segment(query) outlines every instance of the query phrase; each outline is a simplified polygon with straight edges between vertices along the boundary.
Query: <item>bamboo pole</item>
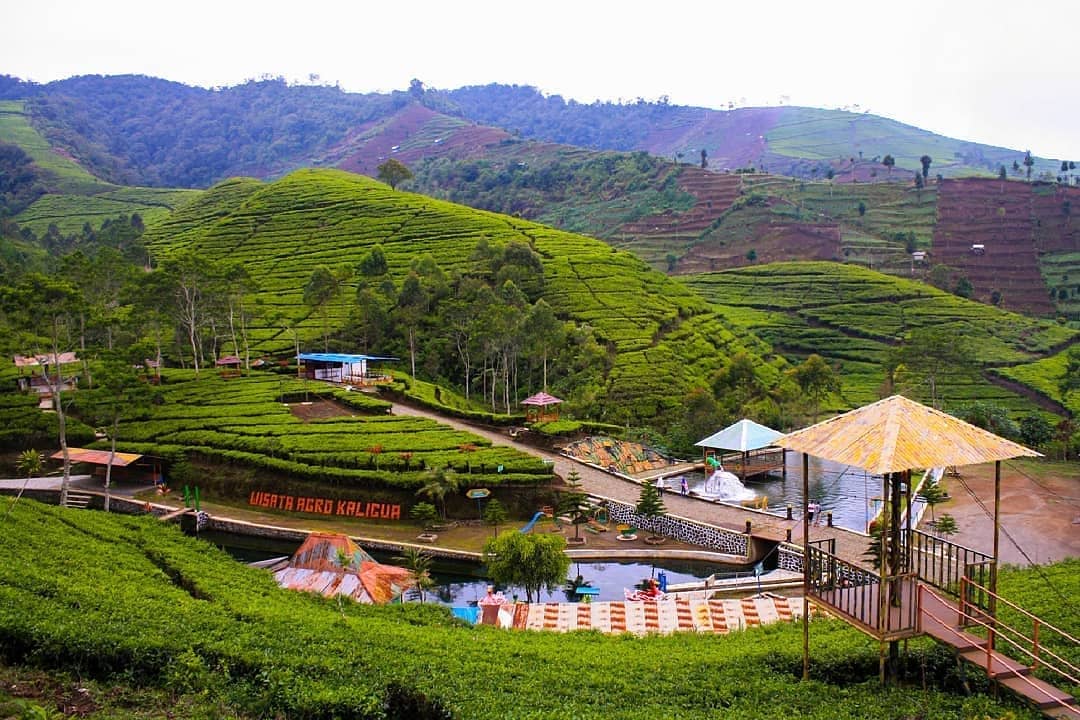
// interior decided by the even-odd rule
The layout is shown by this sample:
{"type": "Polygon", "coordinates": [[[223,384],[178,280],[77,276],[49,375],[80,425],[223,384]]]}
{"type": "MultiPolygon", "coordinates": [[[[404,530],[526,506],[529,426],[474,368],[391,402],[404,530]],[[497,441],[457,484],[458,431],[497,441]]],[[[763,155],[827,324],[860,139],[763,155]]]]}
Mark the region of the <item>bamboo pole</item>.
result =
{"type": "Polygon", "coordinates": [[[808,503],[809,487],[808,475],[809,459],[808,453],[802,453],[803,493],[803,590],[803,680],[809,680],[809,603],[810,581],[810,560],[808,503]]]}

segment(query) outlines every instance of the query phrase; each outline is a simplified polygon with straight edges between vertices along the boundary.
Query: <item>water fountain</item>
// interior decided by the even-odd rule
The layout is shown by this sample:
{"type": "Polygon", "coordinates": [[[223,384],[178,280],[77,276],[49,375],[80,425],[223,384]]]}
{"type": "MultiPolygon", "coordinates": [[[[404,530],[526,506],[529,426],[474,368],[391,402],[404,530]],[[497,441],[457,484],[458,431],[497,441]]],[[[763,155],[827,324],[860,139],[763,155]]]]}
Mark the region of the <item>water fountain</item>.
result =
{"type": "Polygon", "coordinates": [[[726,501],[740,502],[752,500],[757,496],[754,490],[746,487],[734,473],[719,468],[709,475],[699,487],[694,488],[698,495],[711,499],[726,501]]]}

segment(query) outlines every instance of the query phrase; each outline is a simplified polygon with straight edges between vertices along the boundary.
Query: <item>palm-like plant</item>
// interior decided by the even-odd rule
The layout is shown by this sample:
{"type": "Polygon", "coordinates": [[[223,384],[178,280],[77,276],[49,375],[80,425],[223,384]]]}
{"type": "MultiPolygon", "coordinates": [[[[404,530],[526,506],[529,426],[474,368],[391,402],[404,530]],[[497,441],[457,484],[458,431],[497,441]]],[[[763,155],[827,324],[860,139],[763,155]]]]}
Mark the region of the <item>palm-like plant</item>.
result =
{"type": "Polygon", "coordinates": [[[22,452],[16,462],[16,468],[20,473],[25,474],[26,478],[18,493],[9,505],[5,518],[10,513],[14,506],[19,500],[27,487],[31,477],[39,475],[42,469],[44,460],[43,455],[38,451],[31,449],[27,449],[22,452]]]}
{"type": "Polygon", "coordinates": [[[414,589],[418,592],[421,604],[425,602],[426,592],[436,587],[436,582],[431,576],[432,557],[418,548],[406,548],[403,554],[397,558],[409,572],[414,589]]]}
{"type": "Polygon", "coordinates": [[[441,517],[444,521],[447,517],[445,500],[447,495],[458,490],[461,483],[457,476],[440,468],[432,470],[428,475],[423,486],[415,494],[430,499],[439,508],[441,517]]]}

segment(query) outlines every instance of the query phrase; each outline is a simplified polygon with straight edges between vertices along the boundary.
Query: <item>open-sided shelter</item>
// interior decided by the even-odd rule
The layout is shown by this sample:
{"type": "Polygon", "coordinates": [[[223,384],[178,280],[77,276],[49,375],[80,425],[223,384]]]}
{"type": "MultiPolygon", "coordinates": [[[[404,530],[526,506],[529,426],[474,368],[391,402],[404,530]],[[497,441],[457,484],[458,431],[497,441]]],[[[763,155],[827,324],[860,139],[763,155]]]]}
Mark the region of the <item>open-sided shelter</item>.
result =
{"type": "Polygon", "coordinates": [[[750,476],[764,474],[778,470],[786,477],[785,457],[787,450],[775,446],[775,441],[784,434],[748,419],[743,419],[694,444],[704,449],[704,458],[706,465],[718,460],[717,456],[730,465],[734,459],[737,472],[743,482],[750,476]],[[724,450],[735,451],[739,455],[726,458],[722,458],[724,450]]]}
{"type": "MultiPolygon", "coordinates": [[[[993,620],[996,614],[997,571],[1000,518],[1000,461],[1039,453],[898,394],[779,438],[775,444],[803,453],[803,539],[804,599],[812,598],[880,642],[882,682],[887,674],[885,647],[888,642],[890,667],[898,660],[898,641],[926,632],[934,634],[936,616],[922,604],[942,603],[937,594],[922,592],[922,585],[950,594],[960,588],[960,605],[943,612],[963,615],[965,607],[985,601],[978,610],[993,620]],[[886,501],[879,520],[879,573],[837,556],[828,541],[811,542],[808,508],[810,455],[855,467],[883,477],[882,497],[886,501]],[[910,528],[912,469],[969,465],[995,461],[994,531],[992,557],[910,528]],[[901,508],[906,507],[908,522],[902,527],[901,508]]],[[[804,679],[809,671],[808,627],[804,619],[804,679]]]]}
{"type": "Polygon", "coordinates": [[[526,408],[526,422],[547,422],[558,421],[560,414],[559,406],[564,401],[545,392],[539,392],[525,399],[520,403],[526,408]]]}
{"type": "Polygon", "coordinates": [[[395,357],[337,353],[302,353],[296,357],[301,364],[300,372],[309,379],[361,386],[391,381],[390,377],[372,367],[372,363],[396,361],[395,357]]]}

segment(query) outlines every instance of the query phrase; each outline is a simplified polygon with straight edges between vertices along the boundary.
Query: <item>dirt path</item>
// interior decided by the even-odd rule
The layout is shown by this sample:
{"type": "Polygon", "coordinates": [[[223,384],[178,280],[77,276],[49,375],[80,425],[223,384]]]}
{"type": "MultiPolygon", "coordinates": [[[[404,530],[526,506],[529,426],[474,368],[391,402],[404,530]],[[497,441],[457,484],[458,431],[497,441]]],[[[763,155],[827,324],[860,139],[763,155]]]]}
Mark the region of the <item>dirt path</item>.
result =
{"type": "MultiPolygon", "coordinates": [[[[999,541],[1000,555],[1002,563],[1027,565],[1031,562],[1043,564],[1071,557],[1080,557],[1080,477],[1076,463],[1039,464],[1034,462],[1006,461],[1002,463],[1001,501],[1002,531],[999,541]]],[[[960,467],[960,478],[946,478],[944,483],[952,499],[935,507],[935,515],[950,514],[956,519],[959,531],[952,540],[991,555],[993,545],[994,464],[960,467]]]]}

